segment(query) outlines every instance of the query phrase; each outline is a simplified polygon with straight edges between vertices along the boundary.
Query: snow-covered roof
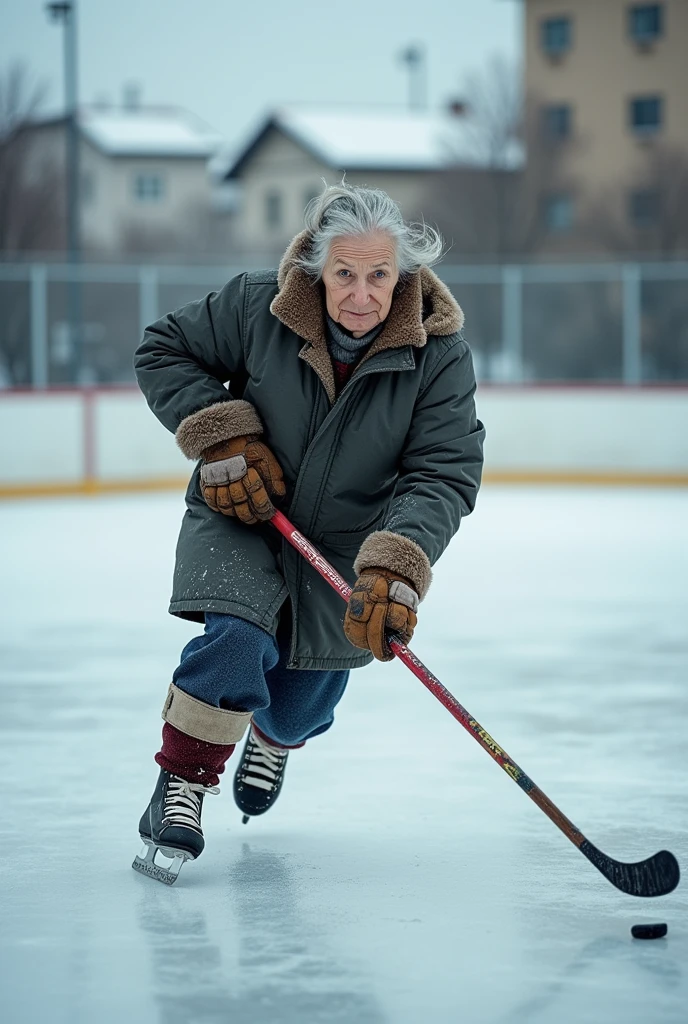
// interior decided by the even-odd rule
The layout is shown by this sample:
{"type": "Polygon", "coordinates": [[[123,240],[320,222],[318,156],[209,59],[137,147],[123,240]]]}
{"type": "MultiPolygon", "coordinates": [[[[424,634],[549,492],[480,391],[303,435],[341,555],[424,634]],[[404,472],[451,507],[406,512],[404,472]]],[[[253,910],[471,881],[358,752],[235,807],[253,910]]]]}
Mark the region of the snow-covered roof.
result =
{"type": "MultiPolygon", "coordinates": [[[[423,171],[440,169],[452,164],[480,167],[487,163],[479,152],[474,131],[468,118],[449,114],[390,110],[315,108],[293,106],[277,109],[240,152],[226,174],[231,178],[237,176],[248,158],[255,150],[269,129],[281,130],[327,166],[343,170],[423,171]]],[[[514,155],[514,165],[519,162],[514,155]]]]}
{"type": "Polygon", "coordinates": [[[186,111],[175,109],[141,107],[137,109],[85,109],[80,116],[83,133],[99,148],[110,155],[146,155],[209,158],[222,143],[221,137],[202,121],[186,111]]]}
{"type": "Polygon", "coordinates": [[[223,141],[222,137],[201,120],[190,113],[179,108],[149,107],[122,108],[93,106],[80,108],[79,122],[82,133],[100,151],[112,156],[189,157],[207,159],[217,152],[223,141]]]}

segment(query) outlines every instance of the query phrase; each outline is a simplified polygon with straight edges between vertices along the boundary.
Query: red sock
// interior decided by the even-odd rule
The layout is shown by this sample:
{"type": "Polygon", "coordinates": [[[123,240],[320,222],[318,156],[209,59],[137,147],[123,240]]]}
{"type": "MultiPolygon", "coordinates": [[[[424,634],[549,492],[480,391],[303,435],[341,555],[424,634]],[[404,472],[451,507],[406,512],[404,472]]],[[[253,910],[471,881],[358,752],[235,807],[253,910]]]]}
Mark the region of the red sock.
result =
{"type": "Polygon", "coordinates": [[[223,773],[225,764],[235,748],[235,744],[216,744],[196,739],[182,732],[167,722],[163,726],[162,735],[163,741],[161,750],[155,757],[156,763],[164,769],[189,781],[215,787],[219,782],[219,775],[223,773]]]}

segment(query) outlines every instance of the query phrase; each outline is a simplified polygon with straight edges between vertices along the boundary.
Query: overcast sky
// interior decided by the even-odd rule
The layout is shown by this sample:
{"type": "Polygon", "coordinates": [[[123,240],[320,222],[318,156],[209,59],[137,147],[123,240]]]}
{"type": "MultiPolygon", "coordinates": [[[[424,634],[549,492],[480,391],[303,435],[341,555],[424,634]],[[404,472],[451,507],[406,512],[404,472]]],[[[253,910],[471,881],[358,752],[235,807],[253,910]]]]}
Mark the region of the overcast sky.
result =
{"type": "MultiPolygon", "coordinates": [[[[521,46],[521,3],[514,0],[322,0],[79,0],[79,78],[82,103],[104,98],[120,103],[123,83],[133,81],[141,84],[143,102],[180,105],[201,116],[233,145],[241,141],[263,115],[273,107],[291,102],[405,105],[407,100],[407,73],[397,57],[402,48],[414,42],[425,44],[429,59],[429,101],[435,107],[460,92],[463,75],[480,68],[495,52],[516,60],[521,46]]],[[[47,113],[57,110],[62,102],[62,30],[48,21],[44,0],[0,0],[0,69],[17,59],[25,62],[35,78],[44,80],[48,87],[47,113]]]]}

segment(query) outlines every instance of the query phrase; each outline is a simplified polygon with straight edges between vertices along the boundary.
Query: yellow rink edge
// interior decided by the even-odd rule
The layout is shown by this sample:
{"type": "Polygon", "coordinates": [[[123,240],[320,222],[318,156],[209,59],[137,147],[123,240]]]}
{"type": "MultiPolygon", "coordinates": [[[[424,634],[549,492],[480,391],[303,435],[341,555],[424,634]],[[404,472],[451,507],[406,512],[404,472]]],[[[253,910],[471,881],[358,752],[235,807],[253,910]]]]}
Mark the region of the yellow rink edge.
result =
{"type": "MultiPolygon", "coordinates": [[[[688,487],[688,473],[602,472],[525,470],[521,471],[494,471],[485,471],[483,482],[487,484],[536,485],[688,487]]],[[[89,479],[73,482],[57,482],[46,484],[32,484],[0,485],[0,500],[73,496],[92,496],[123,493],[140,493],[170,490],[185,490],[188,484],[188,477],[166,477],[152,480],[107,480],[89,479]]]]}
{"type": "Polygon", "coordinates": [[[80,481],[43,484],[0,485],[0,499],[46,498],[68,496],[91,496],[121,493],[139,493],[172,490],[185,490],[189,481],[188,477],[170,477],[151,480],[109,480],[87,479],[80,481]]]}

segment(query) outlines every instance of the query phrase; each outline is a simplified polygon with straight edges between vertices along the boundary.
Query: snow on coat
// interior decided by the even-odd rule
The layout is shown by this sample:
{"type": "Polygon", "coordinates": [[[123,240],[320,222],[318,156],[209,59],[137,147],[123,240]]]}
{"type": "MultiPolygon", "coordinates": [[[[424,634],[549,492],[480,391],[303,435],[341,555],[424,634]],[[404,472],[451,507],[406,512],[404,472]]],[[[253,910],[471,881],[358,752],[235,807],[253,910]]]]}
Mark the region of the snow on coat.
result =
{"type": "MultiPolygon", "coordinates": [[[[246,273],[233,278],[222,289],[181,307],[148,327],[134,359],[138,382],[153,412],[176,435],[185,454],[198,458],[200,445],[259,428],[282,466],[288,493],[279,507],[352,585],[360,568],[378,564],[410,577],[422,597],[428,590],[433,565],[474,506],[481,478],[484,430],[474,411],[475,379],[469,347],[461,333],[463,316],[450,292],[431,270],[423,269],[399,286],[382,331],[340,394],[336,396],[332,363],[327,350],[322,285],[313,282],[292,260],[309,241],[305,231],[293,241],[277,271],[246,273]]],[[[274,633],[282,603],[291,599],[292,639],[289,668],[344,669],[366,665],[373,656],[350,645],[343,632],[344,603],[269,524],[247,525],[209,509],[200,494],[198,465],[190,480],[178,546],[170,612],[200,622],[208,610],[238,615],[274,633]]]]}

